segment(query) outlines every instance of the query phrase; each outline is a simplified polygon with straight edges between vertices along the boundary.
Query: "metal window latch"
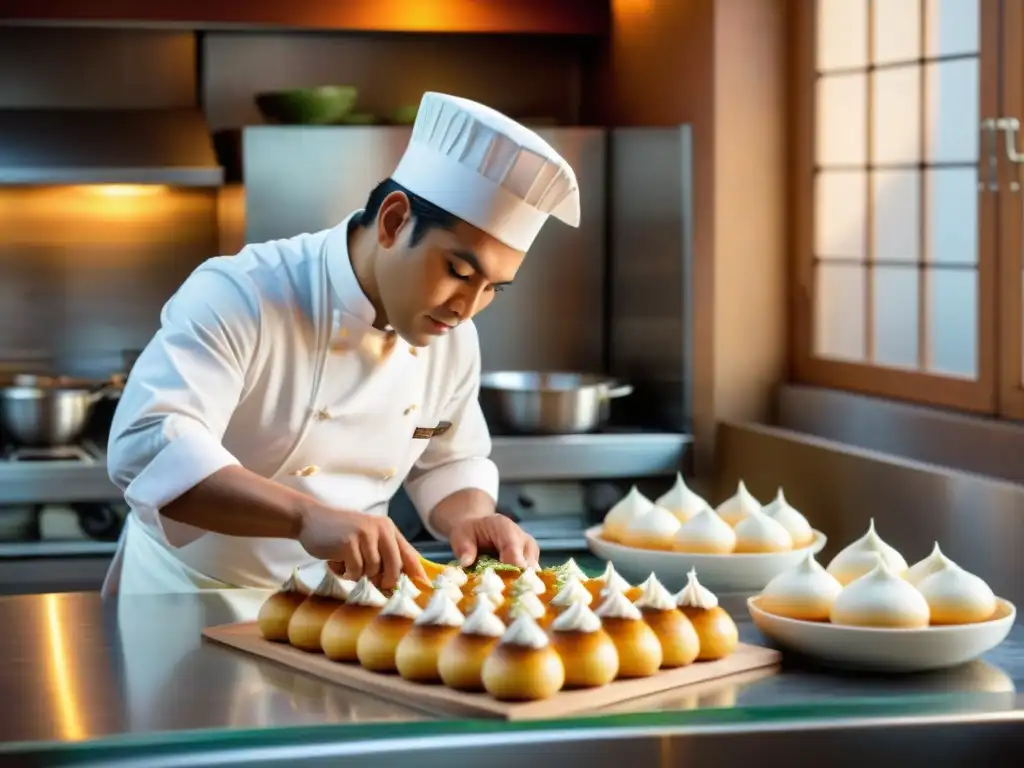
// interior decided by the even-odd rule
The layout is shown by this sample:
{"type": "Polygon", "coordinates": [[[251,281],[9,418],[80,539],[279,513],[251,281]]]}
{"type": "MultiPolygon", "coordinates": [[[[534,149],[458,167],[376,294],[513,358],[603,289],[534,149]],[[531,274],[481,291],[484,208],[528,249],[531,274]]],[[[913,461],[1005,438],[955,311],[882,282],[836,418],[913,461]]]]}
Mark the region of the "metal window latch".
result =
{"type": "MultiPolygon", "coordinates": [[[[1008,117],[1003,117],[995,120],[995,127],[997,131],[999,130],[1003,131],[1005,151],[1007,159],[1014,164],[1024,164],[1024,154],[1017,151],[1017,136],[1020,131],[1021,125],[1019,119],[1008,117]]],[[[1018,192],[1020,189],[1020,183],[1015,178],[1010,184],[1010,192],[1018,192]]]]}

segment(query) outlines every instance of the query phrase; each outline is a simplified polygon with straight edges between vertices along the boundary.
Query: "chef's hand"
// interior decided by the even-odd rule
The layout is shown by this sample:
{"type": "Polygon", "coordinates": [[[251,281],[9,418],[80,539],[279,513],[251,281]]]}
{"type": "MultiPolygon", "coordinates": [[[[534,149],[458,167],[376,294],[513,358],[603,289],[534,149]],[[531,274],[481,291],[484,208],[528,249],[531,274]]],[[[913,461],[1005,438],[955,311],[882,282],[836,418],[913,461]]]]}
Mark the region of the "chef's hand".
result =
{"type": "Polygon", "coordinates": [[[463,567],[469,567],[475,562],[481,550],[494,551],[501,562],[521,568],[538,567],[539,555],[539,548],[535,540],[513,521],[504,515],[492,514],[486,516],[472,517],[458,522],[453,526],[449,536],[449,540],[453,553],[463,567]]]}
{"type": "Polygon", "coordinates": [[[316,506],[305,511],[302,517],[298,541],[311,556],[329,562],[332,569],[346,579],[356,580],[364,576],[380,581],[380,587],[387,589],[395,585],[400,574],[404,572],[411,580],[423,582],[427,581],[418,553],[399,531],[390,518],[334,509],[324,506],[316,506]]]}

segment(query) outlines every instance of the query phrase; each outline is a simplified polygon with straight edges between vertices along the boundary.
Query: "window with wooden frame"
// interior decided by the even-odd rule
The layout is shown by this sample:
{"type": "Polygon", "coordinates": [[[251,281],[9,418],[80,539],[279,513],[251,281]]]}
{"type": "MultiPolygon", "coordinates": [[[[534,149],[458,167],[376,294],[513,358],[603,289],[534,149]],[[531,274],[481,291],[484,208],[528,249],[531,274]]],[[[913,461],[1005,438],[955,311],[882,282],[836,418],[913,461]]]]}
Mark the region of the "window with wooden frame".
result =
{"type": "MultiPolygon", "coordinates": [[[[1000,102],[1002,3],[998,0],[795,0],[793,10],[793,117],[795,287],[793,316],[795,372],[801,382],[978,412],[996,413],[1000,402],[1000,252],[996,162],[983,147],[982,118],[997,115],[1000,102]]],[[[1023,398],[1018,330],[1016,380],[1023,398]]],[[[1019,317],[1020,266],[1015,288],[1019,317]]]]}

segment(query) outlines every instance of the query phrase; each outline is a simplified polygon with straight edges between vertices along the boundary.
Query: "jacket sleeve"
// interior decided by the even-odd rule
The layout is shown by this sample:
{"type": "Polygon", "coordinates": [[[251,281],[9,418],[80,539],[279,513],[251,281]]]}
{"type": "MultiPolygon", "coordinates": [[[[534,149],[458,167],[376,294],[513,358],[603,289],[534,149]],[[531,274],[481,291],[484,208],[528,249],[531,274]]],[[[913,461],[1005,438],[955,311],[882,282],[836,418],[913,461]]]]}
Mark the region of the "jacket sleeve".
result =
{"type": "Polygon", "coordinates": [[[481,365],[478,339],[474,328],[470,325],[466,328],[472,333],[471,344],[465,345],[469,353],[469,364],[461,366],[461,372],[453,395],[442,419],[453,424],[448,432],[430,439],[428,446],[410,472],[405,483],[405,489],[430,533],[440,540],[444,538],[431,525],[430,516],[436,505],[453,493],[466,489],[480,489],[497,501],[499,478],[497,467],[490,459],[491,438],[478,401],[481,365]]]}
{"type": "Polygon", "coordinates": [[[246,375],[259,341],[260,317],[255,292],[247,276],[234,271],[219,258],[210,260],[191,274],[161,311],[161,327],[132,368],[113,421],[107,455],[109,477],[125,494],[126,501],[155,535],[170,546],[183,546],[202,534],[197,529],[161,519],[160,509],[223,467],[240,464],[222,445],[222,438],[245,385],[246,375]]]}

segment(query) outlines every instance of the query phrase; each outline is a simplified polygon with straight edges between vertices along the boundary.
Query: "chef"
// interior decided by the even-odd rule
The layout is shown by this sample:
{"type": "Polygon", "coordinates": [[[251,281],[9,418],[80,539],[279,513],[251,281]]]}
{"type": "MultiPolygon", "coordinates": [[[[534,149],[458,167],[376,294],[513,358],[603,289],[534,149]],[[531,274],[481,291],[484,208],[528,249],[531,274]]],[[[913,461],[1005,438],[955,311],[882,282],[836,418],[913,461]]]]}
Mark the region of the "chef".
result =
{"type": "Polygon", "coordinates": [[[512,282],[531,244],[550,215],[577,227],[580,215],[577,183],[570,165],[535,133],[482,104],[438,93],[424,94],[408,146],[393,175],[370,192],[367,203],[330,230],[245,247],[235,256],[209,259],[191,274],[162,310],[160,328],[134,366],[115,414],[108,450],[108,471],[131,508],[103,593],[166,593],[238,587],[275,588],[297,567],[323,559],[346,578],[377,577],[388,587],[402,571],[423,576],[416,552],[388,517],[388,502],[402,484],[430,533],[449,542],[464,565],[486,550],[520,567],[537,562],[537,542],[495,509],[499,473],[489,457],[491,443],[478,403],[480,350],[472,318],[512,282]]]}

